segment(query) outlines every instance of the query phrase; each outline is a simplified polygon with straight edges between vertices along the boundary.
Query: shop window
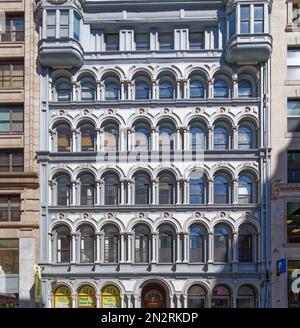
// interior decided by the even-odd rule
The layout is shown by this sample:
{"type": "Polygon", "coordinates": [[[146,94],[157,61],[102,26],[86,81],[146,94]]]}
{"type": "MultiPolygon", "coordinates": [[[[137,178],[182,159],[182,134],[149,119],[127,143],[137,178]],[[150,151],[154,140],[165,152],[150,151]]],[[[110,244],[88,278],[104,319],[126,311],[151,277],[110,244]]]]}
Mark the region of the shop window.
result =
{"type": "Polygon", "coordinates": [[[102,302],[102,308],[121,308],[121,301],[120,292],[118,288],[112,285],[111,285],[104,287],[101,294],[102,302]]]}
{"type": "Polygon", "coordinates": [[[0,239],[0,275],[7,274],[19,274],[19,240],[17,239],[0,239]]]}
{"type": "Polygon", "coordinates": [[[300,203],[294,202],[290,202],[288,203],[287,204],[287,241],[289,243],[300,243],[300,203]]]}
{"type": "Polygon", "coordinates": [[[56,289],[54,293],[54,308],[71,308],[72,306],[72,301],[71,292],[69,288],[65,286],[61,286],[56,289]]]}
{"type": "Polygon", "coordinates": [[[81,287],[78,293],[78,308],[95,308],[97,307],[96,296],[94,288],[90,286],[86,285],[86,286],[81,287]]]}

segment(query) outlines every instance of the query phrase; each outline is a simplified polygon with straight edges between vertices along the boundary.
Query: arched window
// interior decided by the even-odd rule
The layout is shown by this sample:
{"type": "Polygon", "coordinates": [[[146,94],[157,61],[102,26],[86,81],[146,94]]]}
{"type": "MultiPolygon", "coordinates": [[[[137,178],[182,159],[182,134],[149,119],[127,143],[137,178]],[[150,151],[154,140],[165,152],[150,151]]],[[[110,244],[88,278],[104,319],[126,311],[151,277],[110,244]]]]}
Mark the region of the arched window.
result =
{"type": "Polygon", "coordinates": [[[165,204],[172,205],[175,203],[176,195],[175,180],[174,176],[170,173],[164,173],[159,176],[159,204],[165,204]]]}
{"type": "Polygon", "coordinates": [[[113,122],[106,122],[103,128],[104,136],[104,145],[103,149],[106,151],[118,151],[119,147],[119,126],[117,123],[113,122]]]}
{"type": "Polygon", "coordinates": [[[224,80],[216,79],[214,82],[213,86],[214,94],[214,98],[228,98],[229,96],[229,89],[226,82],[224,80]]]}
{"type": "Polygon", "coordinates": [[[139,76],[135,78],[135,99],[149,99],[151,94],[151,90],[150,86],[151,86],[150,80],[148,77],[144,76],[139,76]]]}
{"type": "Polygon", "coordinates": [[[252,130],[250,127],[246,126],[239,126],[238,131],[238,148],[243,150],[248,149],[253,149],[253,135],[252,130]]]}
{"type": "Polygon", "coordinates": [[[64,286],[57,287],[54,293],[54,308],[72,308],[72,300],[71,291],[69,288],[69,287],[62,285],[64,286]]]}
{"type": "Polygon", "coordinates": [[[150,241],[151,233],[148,227],[147,227],[143,225],[139,225],[134,228],[135,238],[135,262],[138,263],[149,263],[150,259],[150,241]]]}
{"type": "Polygon", "coordinates": [[[214,149],[217,150],[226,150],[230,148],[230,138],[229,127],[225,124],[223,124],[217,123],[215,127],[214,128],[214,149]]]}
{"type": "Polygon", "coordinates": [[[188,308],[205,308],[206,304],[206,292],[203,287],[202,287],[198,285],[193,285],[195,286],[190,287],[188,291],[188,308]]]}
{"type": "Polygon", "coordinates": [[[175,248],[175,241],[174,232],[172,228],[170,226],[166,225],[162,225],[159,229],[159,263],[173,263],[175,258],[174,254],[175,248]]]}
{"type": "Polygon", "coordinates": [[[118,263],[119,259],[119,231],[117,227],[113,226],[109,226],[104,229],[104,263],[118,263]]]}
{"type": "Polygon", "coordinates": [[[95,238],[95,233],[93,228],[89,226],[85,225],[80,228],[80,262],[83,263],[93,263],[94,261],[95,238]]]}
{"type": "Polygon", "coordinates": [[[254,203],[257,201],[255,183],[254,184],[254,179],[251,175],[247,174],[239,176],[239,189],[238,196],[239,204],[249,204],[254,203]]]}
{"type": "Polygon", "coordinates": [[[94,101],[96,97],[96,88],[95,84],[93,80],[89,78],[84,78],[81,82],[81,100],[86,101],[94,101]]]}
{"type": "Polygon", "coordinates": [[[254,233],[254,229],[250,226],[246,224],[244,224],[240,227],[239,231],[238,240],[238,252],[239,262],[247,262],[249,263],[254,261],[254,233]]]}
{"type": "Polygon", "coordinates": [[[243,98],[248,98],[253,97],[252,86],[250,81],[243,79],[238,82],[238,97],[243,98]]]}
{"type": "Polygon", "coordinates": [[[230,308],[231,306],[231,295],[230,291],[226,286],[222,285],[219,285],[214,288],[211,301],[211,307],[214,308],[230,308]]]}
{"type": "Polygon", "coordinates": [[[230,238],[228,229],[224,226],[218,226],[215,228],[214,233],[214,261],[217,262],[228,262],[229,260],[229,246],[230,238]]]}
{"type": "Polygon", "coordinates": [[[56,231],[57,237],[57,262],[60,263],[68,263],[70,262],[71,254],[71,238],[70,231],[68,227],[62,226],[63,227],[59,227],[56,231]]]}
{"type": "Polygon", "coordinates": [[[148,175],[144,173],[140,173],[136,174],[134,179],[135,183],[135,204],[146,205],[150,204],[150,199],[151,181],[149,175],[148,175]]]}
{"type": "Polygon", "coordinates": [[[95,143],[96,137],[95,128],[92,124],[88,123],[84,123],[80,125],[79,130],[80,128],[81,144],[81,151],[91,151],[91,152],[95,151],[95,143]]]}
{"type": "Polygon", "coordinates": [[[189,250],[190,262],[200,262],[204,263],[205,261],[205,245],[206,239],[205,232],[201,226],[200,226],[195,225],[190,228],[189,239],[189,245],[190,249],[189,250]]]}
{"type": "Polygon", "coordinates": [[[119,81],[116,80],[118,79],[112,78],[114,79],[108,78],[105,82],[105,99],[108,100],[116,100],[120,99],[120,86],[119,81]]]}
{"type": "Polygon", "coordinates": [[[66,174],[58,174],[55,179],[57,187],[57,205],[70,205],[71,184],[71,180],[69,176],[66,174]]]}
{"type": "Polygon", "coordinates": [[[111,174],[107,174],[104,178],[105,190],[105,205],[117,205],[119,204],[120,194],[120,184],[119,177],[115,174],[113,173],[109,173],[111,174]]]}
{"type": "Polygon", "coordinates": [[[59,80],[55,83],[55,87],[58,101],[70,101],[71,99],[72,90],[70,81],[67,79],[64,78],[59,80]]]}
{"type": "Polygon", "coordinates": [[[204,98],[205,92],[205,88],[201,80],[198,80],[194,78],[193,77],[190,81],[190,98],[204,98]]]}
{"type": "Polygon", "coordinates": [[[228,176],[224,174],[220,174],[222,175],[216,175],[214,178],[214,203],[217,204],[226,204],[230,203],[231,199],[231,187],[228,176]]]}
{"type": "Polygon", "coordinates": [[[202,176],[192,175],[190,178],[189,182],[190,200],[190,204],[196,205],[197,204],[204,204],[205,200],[205,181],[203,177],[202,176]]]}
{"type": "Polygon", "coordinates": [[[95,178],[92,174],[86,173],[87,174],[82,174],[79,179],[80,179],[80,204],[83,205],[90,205],[88,206],[94,205],[95,195],[95,178]]]}
{"type": "Polygon", "coordinates": [[[151,146],[151,130],[150,126],[146,123],[142,122],[138,122],[134,127],[134,132],[135,142],[134,146],[136,151],[146,151],[150,150],[151,146]]]}
{"type": "Polygon", "coordinates": [[[55,131],[56,129],[57,141],[57,151],[60,152],[69,152],[71,151],[72,137],[71,127],[67,124],[65,123],[61,123],[57,125],[56,124],[55,131]]]}
{"type": "Polygon", "coordinates": [[[161,152],[166,151],[174,151],[175,147],[175,127],[171,122],[167,121],[159,123],[159,149],[161,152]]]}
{"type": "Polygon", "coordinates": [[[166,75],[163,75],[163,73],[158,76],[159,88],[159,98],[162,99],[174,99],[175,97],[175,78],[167,73],[166,75]]]}
{"type": "Polygon", "coordinates": [[[96,293],[94,288],[88,285],[85,285],[81,287],[78,292],[78,308],[96,308],[97,306],[97,302],[96,293]]]}
{"type": "Polygon", "coordinates": [[[190,125],[189,134],[190,132],[190,150],[192,150],[194,152],[200,151],[206,149],[206,133],[205,128],[199,123],[195,122],[190,125]]]}
{"type": "Polygon", "coordinates": [[[256,306],[256,294],[254,289],[252,286],[244,285],[240,287],[239,287],[238,291],[237,304],[237,308],[255,308],[256,306]]]}

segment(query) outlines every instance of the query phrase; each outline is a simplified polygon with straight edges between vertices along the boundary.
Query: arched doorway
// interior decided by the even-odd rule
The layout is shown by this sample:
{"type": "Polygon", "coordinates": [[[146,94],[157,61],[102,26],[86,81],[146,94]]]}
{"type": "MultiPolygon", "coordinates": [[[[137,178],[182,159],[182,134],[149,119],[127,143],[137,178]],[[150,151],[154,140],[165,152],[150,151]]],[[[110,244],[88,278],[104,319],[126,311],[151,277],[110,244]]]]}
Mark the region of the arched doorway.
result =
{"type": "Polygon", "coordinates": [[[166,308],[166,303],[167,298],[165,289],[159,284],[157,283],[150,283],[145,286],[142,290],[142,295],[141,293],[142,299],[142,308],[166,308]]]}

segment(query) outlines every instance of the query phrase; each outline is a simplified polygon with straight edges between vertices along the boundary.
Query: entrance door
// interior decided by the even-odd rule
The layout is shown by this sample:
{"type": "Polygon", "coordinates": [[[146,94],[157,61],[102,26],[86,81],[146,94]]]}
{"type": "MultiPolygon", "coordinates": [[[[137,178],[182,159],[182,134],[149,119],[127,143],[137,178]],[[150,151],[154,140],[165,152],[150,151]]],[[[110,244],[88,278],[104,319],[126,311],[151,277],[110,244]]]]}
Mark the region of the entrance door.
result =
{"type": "Polygon", "coordinates": [[[166,294],[164,288],[158,284],[150,284],[152,285],[145,286],[142,292],[142,307],[145,308],[166,308],[166,294]]]}

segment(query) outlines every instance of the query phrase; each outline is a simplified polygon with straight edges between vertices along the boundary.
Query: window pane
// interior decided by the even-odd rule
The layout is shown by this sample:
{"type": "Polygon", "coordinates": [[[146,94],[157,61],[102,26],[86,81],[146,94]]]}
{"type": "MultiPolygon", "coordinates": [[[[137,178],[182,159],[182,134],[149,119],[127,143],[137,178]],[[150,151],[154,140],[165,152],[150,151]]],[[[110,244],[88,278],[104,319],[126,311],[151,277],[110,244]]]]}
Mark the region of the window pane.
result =
{"type": "Polygon", "coordinates": [[[263,6],[254,6],[254,19],[257,20],[263,20],[264,18],[264,12],[263,8],[264,10],[263,6]]]}
{"type": "Polygon", "coordinates": [[[287,202],[287,242],[290,243],[300,243],[300,203],[289,202],[288,204],[287,202]]]}
{"type": "Polygon", "coordinates": [[[250,22],[241,22],[241,27],[240,32],[243,33],[250,33],[250,22]]]}
{"type": "Polygon", "coordinates": [[[250,7],[248,6],[241,6],[240,8],[241,16],[241,20],[249,20],[250,18],[250,7]]]}
{"type": "Polygon", "coordinates": [[[254,33],[263,33],[263,22],[261,21],[256,21],[258,22],[254,22],[254,33]]]}
{"type": "Polygon", "coordinates": [[[203,33],[201,32],[191,32],[189,36],[189,42],[191,51],[192,50],[202,49],[204,48],[203,41],[203,33]]]}
{"type": "Polygon", "coordinates": [[[13,240],[7,239],[4,239],[0,240],[0,273],[9,274],[18,274],[19,272],[19,242],[17,239],[13,240]]]}
{"type": "Polygon", "coordinates": [[[136,33],[135,36],[136,50],[149,50],[150,48],[150,35],[147,33],[136,33]]]}
{"type": "Polygon", "coordinates": [[[119,34],[106,34],[105,38],[106,40],[106,50],[109,51],[118,51],[119,49],[119,34]]]}
{"type": "Polygon", "coordinates": [[[173,34],[171,33],[160,33],[159,36],[159,42],[160,50],[172,50],[174,49],[173,38],[173,34]]]}
{"type": "Polygon", "coordinates": [[[288,183],[300,183],[300,152],[296,151],[289,151],[288,154],[288,183]]]}

